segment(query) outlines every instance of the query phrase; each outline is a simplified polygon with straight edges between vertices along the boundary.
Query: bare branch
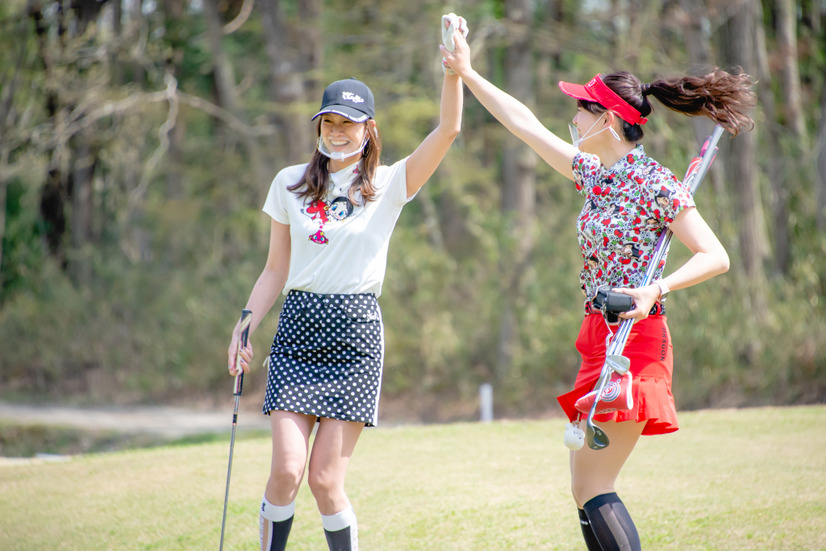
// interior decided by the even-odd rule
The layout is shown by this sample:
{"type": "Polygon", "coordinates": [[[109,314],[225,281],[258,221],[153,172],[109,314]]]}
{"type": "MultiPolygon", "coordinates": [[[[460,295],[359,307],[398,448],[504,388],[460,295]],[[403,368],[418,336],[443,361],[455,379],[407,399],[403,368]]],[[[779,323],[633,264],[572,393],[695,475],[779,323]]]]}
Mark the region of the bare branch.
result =
{"type": "Polygon", "coordinates": [[[177,88],[177,82],[170,86],[168,74],[167,79],[167,88],[163,91],[150,92],[133,94],[123,99],[107,102],[96,109],[86,112],[86,106],[78,107],[67,117],[68,122],[55,129],[54,137],[44,148],[53,148],[60,144],[64,143],[77,133],[103,119],[116,114],[132,111],[146,105],[162,102],[179,102],[200,110],[222,121],[239,134],[252,137],[270,136],[276,134],[277,128],[273,125],[261,125],[249,126],[227,110],[202,98],[182,92],[177,88]]]}
{"type": "Polygon", "coordinates": [[[238,15],[230,22],[223,27],[223,34],[227,35],[232,33],[239,29],[247,20],[252,12],[254,0],[244,0],[242,7],[238,15]]]}

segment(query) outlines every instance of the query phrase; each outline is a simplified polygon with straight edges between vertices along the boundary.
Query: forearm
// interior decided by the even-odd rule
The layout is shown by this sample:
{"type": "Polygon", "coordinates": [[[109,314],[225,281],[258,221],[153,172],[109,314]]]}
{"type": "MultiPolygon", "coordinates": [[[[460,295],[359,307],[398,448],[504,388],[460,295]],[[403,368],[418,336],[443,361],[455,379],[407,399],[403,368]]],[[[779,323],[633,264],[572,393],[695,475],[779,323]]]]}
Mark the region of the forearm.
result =
{"type": "Polygon", "coordinates": [[[461,131],[463,104],[463,91],[461,78],[454,74],[446,74],[444,77],[440,105],[440,116],[438,129],[451,143],[461,131]]]}
{"type": "Polygon", "coordinates": [[[686,208],[679,213],[669,227],[676,237],[694,253],[692,257],[675,271],[662,279],[671,290],[686,288],[695,285],[727,271],[729,267],[729,258],[725,248],[704,220],[696,208],[686,208]]]}
{"type": "Polygon", "coordinates": [[[463,76],[464,82],[482,105],[515,136],[532,148],[542,159],[558,172],[569,179],[573,179],[572,162],[578,150],[557,136],[546,128],[526,105],[486,80],[471,68],[463,76]]]}
{"type": "Polygon", "coordinates": [[[727,272],[729,268],[729,259],[725,249],[721,246],[712,250],[696,252],[692,257],[676,270],[661,280],[672,290],[683,289],[700,283],[720,274],[727,272]]]}
{"type": "Polygon", "coordinates": [[[463,104],[461,79],[455,75],[446,74],[444,78],[440,106],[440,117],[438,126],[432,131],[409,157],[406,166],[407,190],[409,197],[415,194],[433,174],[461,129],[461,121],[463,104]]]}

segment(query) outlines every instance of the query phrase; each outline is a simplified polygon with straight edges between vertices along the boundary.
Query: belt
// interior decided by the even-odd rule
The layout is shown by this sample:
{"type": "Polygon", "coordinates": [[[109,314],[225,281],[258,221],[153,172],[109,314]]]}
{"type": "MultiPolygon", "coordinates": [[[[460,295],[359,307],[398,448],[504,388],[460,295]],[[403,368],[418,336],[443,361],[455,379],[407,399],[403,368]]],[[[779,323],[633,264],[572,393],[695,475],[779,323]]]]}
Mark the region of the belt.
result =
{"type": "MultiPolygon", "coordinates": [[[[592,300],[586,300],[584,304],[584,308],[585,314],[596,314],[605,315],[602,310],[595,307],[592,300]]],[[[665,315],[666,312],[665,307],[662,303],[656,302],[649,312],[649,316],[656,315],[665,315]]],[[[619,323],[616,321],[608,320],[612,323],[619,323]]],[[[612,316],[616,316],[616,314],[612,314],[612,316]]]]}

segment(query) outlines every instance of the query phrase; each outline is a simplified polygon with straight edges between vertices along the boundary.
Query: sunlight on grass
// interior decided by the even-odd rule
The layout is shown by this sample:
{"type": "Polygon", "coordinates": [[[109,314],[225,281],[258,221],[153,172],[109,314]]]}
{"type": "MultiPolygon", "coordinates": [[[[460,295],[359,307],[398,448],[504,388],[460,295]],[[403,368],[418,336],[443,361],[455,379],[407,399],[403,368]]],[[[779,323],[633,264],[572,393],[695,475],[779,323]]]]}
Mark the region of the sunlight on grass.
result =
{"type": "MultiPolygon", "coordinates": [[[[569,496],[568,453],[561,442],[563,421],[555,420],[389,427],[365,430],[348,475],[348,492],[359,517],[362,550],[583,550],[574,504],[569,496]]],[[[638,524],[644,549],[685,550],[826,550],[826,406],[688,412],[680,414],[681,430],[671,435],[643,439],[625,469],[617,488],[638,524]]],[[[215,550],[219,539],[230,428],[225,441],[83,456],[66,463],[0,465],[0,546],[4,551],[57,550],[215,550]]],[[[257,512],[269,467],[269,437],[241,437],[236,443],[224,549],[255,549],[258,536],[257,512]]],[[[300,491],[289,550],[326,550],[319,516],[305,484],[300,491]]]]}

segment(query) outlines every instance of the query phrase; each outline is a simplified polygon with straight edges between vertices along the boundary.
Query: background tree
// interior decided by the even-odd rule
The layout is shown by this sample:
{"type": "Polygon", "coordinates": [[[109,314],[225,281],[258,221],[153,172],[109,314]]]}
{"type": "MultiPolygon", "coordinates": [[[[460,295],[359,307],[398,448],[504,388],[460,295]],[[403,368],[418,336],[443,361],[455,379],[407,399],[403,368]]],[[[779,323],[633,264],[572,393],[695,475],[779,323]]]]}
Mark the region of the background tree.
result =
{"type": "MultiPolygon", "coordinates": [[[[558,91],[557,80],[583,82],[598,72],[627,69],[644,79],[739,65],[756,77],[760,100],[755,131],[724,142],[710,181],[697,196],[698,204],[732,254],[732,273],[674,296],[669,313],[680,358],[675,389],[681,408],[814,402],[826,397],[826,253],[825,130],[826,6],[809,0],[642,1],[498,0],[452,2],[373,0],[160,0],[13,0],[0,3],[0,220],[0,399],[55,399],[89,403],[210,402],[226,395],[226,377],[221,367],[228,334],[266,255],[269,222],[260,208],[272,177],[279,168],[305,160],[313,147],[315,128],[311,120],[324,84],[352,76],[367,81],[375,93],[386,164],[407,156],[436,123],[441,79],[438,20],[445,10],[460,13],[469,19],[474,62],[494,82],[531,106],[546,126],[564,137],[575,106],[558,91]]],[[[382,305],[388,331],[383,410],[388,417],[431,421],[475,418],[479,383],[494,381],[497,415],[538,415],[557,411],[552,396],[569,388],[580,361],[574,343],[583,299],[577,283],[580,260],[574,228],[582,197],[467,96],[462,134],[428,185],[405,209],[393,238],[382,305]]],[[[655,107],[645,145],[647,152],[680,174],[711,125],[655,107]]],[[[266,352],[276,321],[272,316],[252,338],[259,355],[266,352]]],[[[247,385],[249,394],[263,394],[264,371],[256,371],[247,385]]],[[[670,260],[677,265],[688,253],[676,244],[670,260]]]]}

